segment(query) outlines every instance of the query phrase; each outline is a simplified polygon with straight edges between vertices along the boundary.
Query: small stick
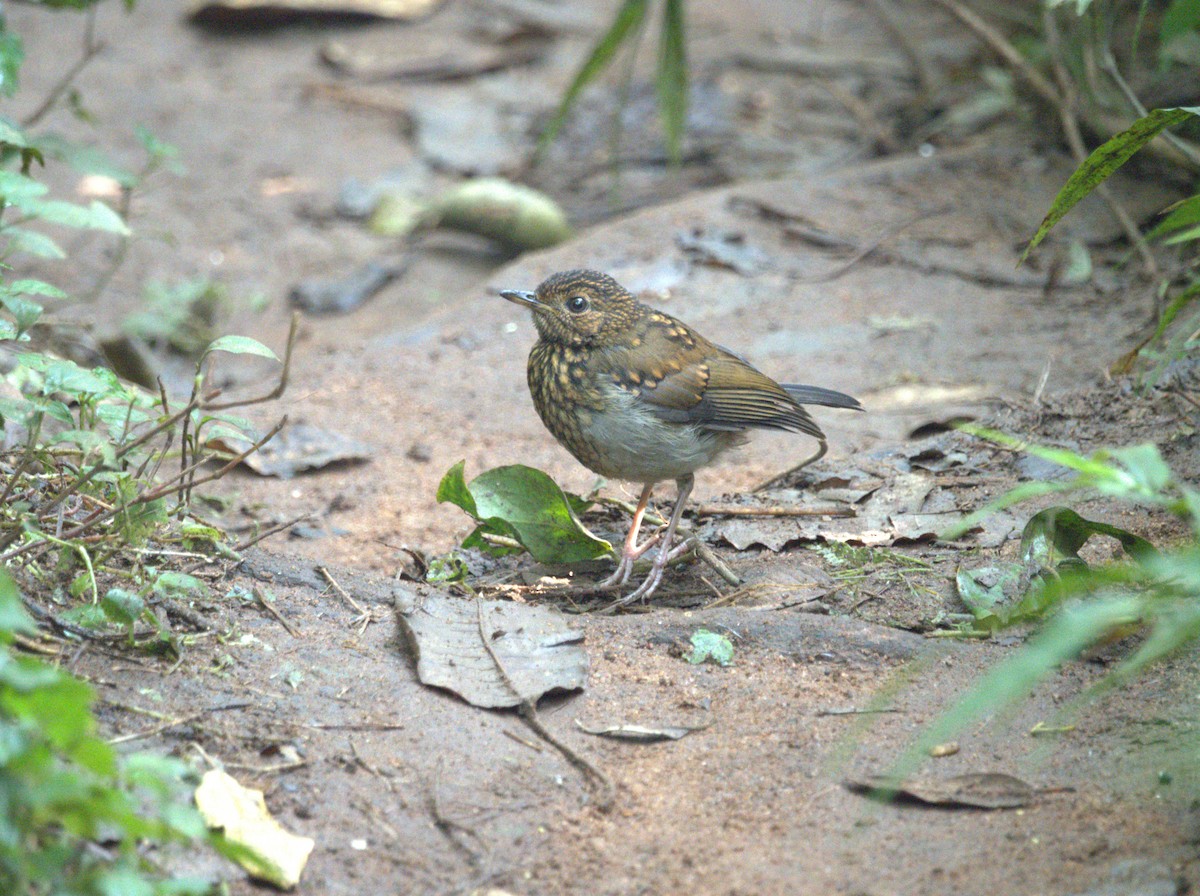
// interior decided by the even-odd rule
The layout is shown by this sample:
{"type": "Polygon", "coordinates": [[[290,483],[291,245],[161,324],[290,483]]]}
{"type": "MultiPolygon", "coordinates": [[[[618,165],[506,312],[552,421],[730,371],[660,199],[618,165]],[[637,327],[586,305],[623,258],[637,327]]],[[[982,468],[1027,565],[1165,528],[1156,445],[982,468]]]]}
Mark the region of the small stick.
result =
{"type": "Polygon", "coordinates": [[[111,745],[115,745],[157,735],[174,727],[189,723],[204,715],[206,711],[198,711],[179,718],[170,719],[150,728],[112,738],[106,742],[111,745]]]}
{"type": "Polygon", "coordinates": [[[314,518],[314,513],[307,513],[299,516],[286,522],[278,524],[263,531],[249,539],[239,543],[232,548],[234,553],[240,553],[245,550],[263,540],[277,533],[297,524],[314,518]]]}
{"type": "Polygon", "coordinates": [[[528,726],[561,754],[571,764],[584,774],[585,779],[601,785],[602,790],[596,805],[603,811],[611,807],[615,797],[615,786],[608,775],[564,743],[545,727],[538,715],[535,701],[523,695],[516,687],[492,645],[493,633],[488,631],[484,619],[482,601],[476,599],[477,623],[480,639],[495,666],[500,677],[512,694],[520,700],[518,711],[528,726]]]}
{"type": "Polygon", "coordinates": [[[502,729],[502,733],[506,736],[520,744],[540,753],[544,752],[538,744],[530,740],[521,737],[514,732],[507,729],[502,729]]]}
{"type": "Polygon", "coordinates": [[[281,615],[271,602],[267,601],[260,587],[256,585],[252,588],[252,593],[259,604],[264,609],[271,615],[295,638],[300,638],[301,634],[286,618],[281,615]]]}
{"type": "Polygon", "coordinates": [[[693,549],[698,557],[712,567],[723,580],[733,586],[741,585],[741,580],[708,546],[697,539],[693,539],[693,549]]]}
{"type": "Polygon", "coordinates": [[[351,621],[351,625],[363,622],[362,631],[373,620],[370,612],[364,608],[345,591],[324,566],[317,566],[317,570],[329,583],[332,588],[360,615],[351,621]]]}
{"type": "Polygon", "coordinates": [[[841,709],[825,709],[817,710],[815,715],[819,717],[824,716],[841,716],[846,715],[869,714],[898,713],[902,711],[897,708],[893,707],[883,707],[885,708],[871,709],[845,708],[841,709]]]}
{"type": "Polygon", "coordinates": [[[740,506],[702,505],[693,509],[695,514],[716,516],[779,517],[856,517],[857,513],[851,508],[838,507],[824,508],[806,508],[775,505],[763,507],[740,506]]]}

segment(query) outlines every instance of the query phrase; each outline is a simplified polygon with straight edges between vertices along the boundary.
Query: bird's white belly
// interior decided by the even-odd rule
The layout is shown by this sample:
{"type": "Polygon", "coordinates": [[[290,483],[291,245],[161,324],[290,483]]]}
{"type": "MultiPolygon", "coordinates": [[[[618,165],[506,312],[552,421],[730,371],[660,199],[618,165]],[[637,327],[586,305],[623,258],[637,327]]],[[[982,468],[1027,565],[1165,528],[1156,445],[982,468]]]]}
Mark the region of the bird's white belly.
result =
{"type": "Polygon", "coordinates": [[[746,441],[743,433],[711,431],[688,425],[664,422],[631,393],[615,387],[610,393],[610,408],[603,412],[588,411],[580,420],[583,433],[602,453],[604,468],[596,471],[608,477],[643,483],[679,478],[711,463],[723,452],[746,441]]]}

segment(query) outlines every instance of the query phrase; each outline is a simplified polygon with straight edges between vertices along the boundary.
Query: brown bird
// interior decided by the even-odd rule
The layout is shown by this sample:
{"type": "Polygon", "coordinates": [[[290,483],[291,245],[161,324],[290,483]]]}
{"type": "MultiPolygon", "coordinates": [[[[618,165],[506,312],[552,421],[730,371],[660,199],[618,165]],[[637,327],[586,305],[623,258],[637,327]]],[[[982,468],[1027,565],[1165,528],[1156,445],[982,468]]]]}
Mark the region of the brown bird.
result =
{"type": "Polygon", "coordinates": [[[545,426],[583,465],[603,476],[644,484],[616,571],[599,588],[621,587],[628,581],[635,561],[660,539],[655,535],[639,546],[636,538],[655,483],[674,478],[679,493],[648,578],[619,604],[647,597],[659,586],[666,565],[688,549],[689,544],[671,545],[697,470],[713,462],[723,452],[745,442],[747,429],[758,428],[804,433],[818,439],[821,445],[809,462],[825,454],[825,436],[801,403],[862,410],[858,400],[842,393],[813,386],[778,384],[734,353],[705,339],[683,322],[641,303],[609,275],[585,269],[552,274],[533,292],[504,290],[503,298],[531,309],[539,338],[528,357],[527,378],[534,405],[545,426]]]}

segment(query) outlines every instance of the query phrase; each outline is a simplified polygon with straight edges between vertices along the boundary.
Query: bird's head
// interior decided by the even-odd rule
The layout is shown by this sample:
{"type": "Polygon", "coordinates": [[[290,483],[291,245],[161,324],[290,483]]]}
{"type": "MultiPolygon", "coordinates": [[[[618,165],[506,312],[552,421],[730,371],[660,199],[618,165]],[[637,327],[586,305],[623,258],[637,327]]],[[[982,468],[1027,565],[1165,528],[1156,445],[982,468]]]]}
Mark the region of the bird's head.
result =
{"type": "Polygon", "coordinates": [[[607,274],[588,270],[572,270],[554,274],[541,283],[534,292],[506,290],[500,292],[505,299],[528,308],[532,311],[536,328],[543,341],[571,346],[600,345],[614,338],[635,322],[637,314],[637,302],[628,291],[607,274]]]}

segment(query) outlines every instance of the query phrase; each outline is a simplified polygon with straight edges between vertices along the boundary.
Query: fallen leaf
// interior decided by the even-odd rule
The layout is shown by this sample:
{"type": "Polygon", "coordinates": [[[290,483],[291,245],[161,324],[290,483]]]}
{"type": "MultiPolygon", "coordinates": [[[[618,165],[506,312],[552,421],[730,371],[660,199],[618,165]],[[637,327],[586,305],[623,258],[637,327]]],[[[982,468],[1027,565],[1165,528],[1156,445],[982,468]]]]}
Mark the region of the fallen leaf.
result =
{"type": "Polygon", "coordinates": [[[236,779],[219,769],[212,769],[204,774],[194,796],[198,810],[209,828],[221,831],[229,842],[245,848],[237,852],[236,859],[253,878],[265,881],[283,889],[292,889],[297,885],[315,843],[312,839],[295,835],[287,831],[269,814],[262,791],[243,787],[236,779]]]}
{"type": "Polygon", "coordinates": [[[586,682],[588,663],[581,630],[569,626],[563,616],[549,608],[527,604],[450,597],[435,593],[410,606],[398,605],[398,619],[417,657],[417,674],[423,684],[448,689],[473,705],[488,708],[508,708],[535,701],[548,692],[581,690],[586,682]]]}
{"type": "Polygon", "coordinates": [[[1034,791],[1030,785],[1020,779],[1004,773],[968,773],[946,778],[937,778],[930,776],[914,776],[902,779],[886,775],[873,775],[860,779],[852,779],[845,782],[847,787],[855,791],[879,796],[888,800],[898,797],[930,805],[958,808],[974,808],[995,809],[1024,807],[1032,802],[1034,791]]]}
{"type": "Polygon", "coordinates": [[[575,724],[584,733],[616,739],[642,743],[652,743],[667,740],[679,740],[691,733],[706,729],[707,725],[698,727],[668,726],[649,727],[630,724],[619,724],[590,729],[576,718],[575,724]]]}
{"type": "MultiPolygon", "coordinates": [[[[241,463],[259,475],[288,479],[298,473],[321,468],[336,463],[365,461],[369,459],[373,450],[370,446],[338,433],[307,424],[290,424],[260,449],[246,457],[241,463]]],[[[246,450],[253,444],[249,439],[236,438],[229,433],[210,440],[207,447],[236,454],[246,450]]]]}

